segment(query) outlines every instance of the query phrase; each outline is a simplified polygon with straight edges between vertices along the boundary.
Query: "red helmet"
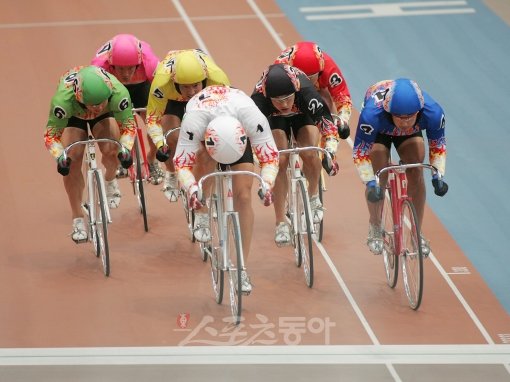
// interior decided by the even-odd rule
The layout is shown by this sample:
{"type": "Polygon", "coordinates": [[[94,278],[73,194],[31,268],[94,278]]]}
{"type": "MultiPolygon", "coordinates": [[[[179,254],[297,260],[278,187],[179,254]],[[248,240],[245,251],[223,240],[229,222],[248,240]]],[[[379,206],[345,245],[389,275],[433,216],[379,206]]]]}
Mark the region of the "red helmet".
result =
{"type": "Polygon", "coordinates": [[[300,69],[308,76],[318,73],[324,70],[324,57],[321,48],[316,44],[312,42],[299,42],[293,46],[292,52],[290,57],[289,64],[300,69]]]}
{"type": "Polygon", "coordinates": [[[140,65],[142,61],[142,48],[141,43],[135,36],[128,34],[118,34],[111,41],[111,48],[109,52],[109,63],[113,66],[131,66],[140,65]]]}

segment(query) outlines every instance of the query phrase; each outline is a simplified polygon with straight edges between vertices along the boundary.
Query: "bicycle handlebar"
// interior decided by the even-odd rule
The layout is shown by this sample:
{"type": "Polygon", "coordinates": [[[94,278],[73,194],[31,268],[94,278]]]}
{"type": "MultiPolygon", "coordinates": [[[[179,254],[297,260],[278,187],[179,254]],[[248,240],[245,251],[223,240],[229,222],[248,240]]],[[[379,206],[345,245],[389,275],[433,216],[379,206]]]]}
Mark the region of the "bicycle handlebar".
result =
{"type": "Polygon", "coordinates": [[[176,131],[179,131],[180,129],[180,127],[176,127],[176,128],[171,129],[164,133],[164,139],[166,142],[167,137],[176,131]]]}
{"type": "Polygon", "coordinates": [[[261,188],[262,192],[262,198],[259,192],[259,196],[262,200],[269,187],[260,175],[251,171],[243,170],[238,171],[218,171],[202,176],[198,182],[198,191],[197,196],[200,201],[203,197],[203,183],[208,179],[214,177],[224,177],[238,175],[246,175],[251,176],[257,179],[261,188]]]}
{"type": "Polygon", "coordinates": [[[381,169],[376,172],[375,176],[376,186],[380,188],[380,177],[383,173],[388,172],[393,170],[400,171],[404,171],[409,168],[419,168],[417,167],[425,168],[430,170],[433,176],[437,174],[437,178],[440,182],[442,180],[442,176],[436,167],[432,165],[424,163],[411,163],[413,164],[408,164],[390,165],[381,169]]]}
{"type": "Polygon", "coordinates": [[[132,108],[132,111],[137,113],[142,112],[146,112],[146,108],[144,107],[142,108],[132,108]]]}
{"type": "Polygon", "coordinates": [[[79,145],[83,145],[91,143],[113,143],[117,145],[123,151],[127,149],[119,142],[113,139],[107,138],[100,138],[94,139],[96,138],[89,137],[89,139],[85,140],[80,140],[72,143],[65,147],[63,153],[64,159],[67,159],[68,155],[68,151],[73,147],[79,145]]]}
{"type": "Polygon", "coordinates": [[[324,149],[324,148],[313,146],[308,146],[304,147],[298,147],[286,149],[279,150],[279,154],[289,154],[294,153],[299,154],[300,152],[307,151],[319,151],[323,153],[327,159],[327,164],[329,168],[330,166],[331,168],[333,159],[331,153],[324,149]]]}

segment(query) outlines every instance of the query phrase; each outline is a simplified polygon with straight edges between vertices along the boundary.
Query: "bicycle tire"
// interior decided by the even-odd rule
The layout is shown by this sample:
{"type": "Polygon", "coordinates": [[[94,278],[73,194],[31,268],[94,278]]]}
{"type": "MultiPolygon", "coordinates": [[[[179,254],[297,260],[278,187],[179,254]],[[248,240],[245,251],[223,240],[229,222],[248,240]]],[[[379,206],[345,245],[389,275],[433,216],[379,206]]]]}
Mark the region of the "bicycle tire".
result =
{"type": "Polygon", "coordinates": [[[310,289],[313,285],[314,279],[313,248],[313,241],[311,224],[313,224],[311,221],[309,202],[307,195],[305,182],[300,178],[297,182],[298,186],[297,190],[297,206],[296,206],[299,235],[298,236],[298,243],[299,251],[301,254],[303,265],[303,269],[305,276],[305,282],[310,289]]]}
{"type": "MultiPolygon", "coordinates": [[[[314,223],[314,229],[316,237],[317,242],[322,242],[324,229],[324,215],[323,218],[320,222],[321,223],[314,223]]],[[[322,171],[321,171],[319,179],[318,191],[319,199],[322,205],[323,207],[324,205],[323,194],[324,190],[323,179],[322,171]]]]}
{"type": "Polygon", "coordinates": [[[231,311],[235,326],[239,324],[241,320],[242,302],[242,282],[241,275],[242,267],[241,269],[242,260],[240,228],[237,215],[235,214],[229,214],[227,221],[227,239],[228,261],[231,261],[232,251],[235,251],[236,264],[229,264],[229,278],[231,311]]]}
{"type": "Polygon", "coordinates": [[[394,288],[396,286],[398,278],[399,262],[399,257],[395,250],[395,228],[392,205],[389,189],[387,187],[383,201],[382,216],[381,220],[383,231],[383,259],[387,283],[390,288],[394,288]]]}
{"type": "MultiPolygon", "coordinates": [[[[195,211],[191,208],[189,208],[187,193],[186,191],[181,189],[180,194],[181,192],[181,199],[187,224],[191,242],[194,243],[196,242],[193,232],[194,223],[195,219],[195,211]]],[[[203,261],[207,261],[207,256],[202,255],[202,257],[203,261]]]]}
{"type": "Polygon", "coordinates": [[[134,153],[135,151],[136,174],[135,183],[136,195],[140,209],[143,219],[144,229],[146,233],[149,230],[148,223],[145,194],[144,192],[143,179],[142,166],[140,156],[140,150],[138,140],[135,140],[135,145],[134,143],[135,148],[134,153]]]}
{"type": "MultiPolygon", "coordinates": [[[[106,201],[103,196],[105,195],[103,188],[103,184],[101,183],[100,174],[96,171],[94,171],[95,190],[98,203],[99,207],[100,216],[101,220],[97,219],[97,216],[93,217],[95,220],[95,224],[97,228],[96,232],[101,249],[101,259],[103,267],[103,273],[107,278],[110,274],[109,244],[108,241],[108,219],[106,211],[106,201]]],[[[96,211],[98,209],[93,209],[96,211]]]]}
{"type": "Polygon", "coordinates": [[[402,204],[402,257],[402,271],[404,287],[408,300],[410,306],[413,310],[417,310],[421,304],[423,292],[423,256],[420,241],[420,228],[415,208],[410,200],[404,200],[402,204]]]}
{"type": "Polygon", "coordinates": [[[294,215],[296,212],[296,202],[292,193],[291,169],[287,169],[288,187],[286,202],[286,216],[288,219],[292,230],[291,234],[293,250],[294,250],[295,264],[298,268],[302,266],[302,254],[300,250],[299,243],[299,231],[298,226],[294,227],[294,215]]]}
{"type": "Polygon", "coordinates": [[[216,194],[211,194],[209,201],[209,214],[211,234],[211,241],[205,245],[202,250],[205,255],[206,259],[209,258],[211,270],[212,285],[215,296],[216,303],[221,304],[223,299],[224,281],[224,268],[222,258],[222,248],[220,244],[220,233],[218,219],[218,202],[216,194]]]}

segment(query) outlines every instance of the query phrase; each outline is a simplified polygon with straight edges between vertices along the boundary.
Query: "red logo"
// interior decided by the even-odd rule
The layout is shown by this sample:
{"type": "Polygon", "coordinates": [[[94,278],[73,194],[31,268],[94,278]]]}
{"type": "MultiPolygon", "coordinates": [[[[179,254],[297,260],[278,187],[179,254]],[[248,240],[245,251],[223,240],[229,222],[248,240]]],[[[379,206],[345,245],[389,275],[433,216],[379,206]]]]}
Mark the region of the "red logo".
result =
{"type": "Polygon", "coordinates": [[[190,314],[188,313],[179,313],[179,315],[177,317],[177,326],[181,329],[186,329],[190,318],[190,314]]]}

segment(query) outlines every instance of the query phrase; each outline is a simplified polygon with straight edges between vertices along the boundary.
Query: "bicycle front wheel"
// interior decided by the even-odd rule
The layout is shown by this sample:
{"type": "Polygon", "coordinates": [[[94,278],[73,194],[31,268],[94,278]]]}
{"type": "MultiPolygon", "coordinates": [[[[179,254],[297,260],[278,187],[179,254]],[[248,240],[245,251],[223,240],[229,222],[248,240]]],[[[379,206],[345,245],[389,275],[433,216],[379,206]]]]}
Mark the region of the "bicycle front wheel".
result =
{"type": "Polygon", "coordinates": [[[241,279],[242,266],[241,237],[239,223],[236,214],[229,214],[227,221],[227,245],[228,261],[230,261],[229,268],[230,299],[232,316],[234,320],[235,325],[239,324],[241,320],[242,300],[242,277],[241,279]],[[236,262],[234,264],[232,260],[236,262]]]}
{"type": "Polygon", "coordinates": [[[142,165],[140,154],[140,150],[138,140],[136,140],[134,146],[136,169],[136,175],[134,188],[135,192],[143,219],[144,227],[145,232],[148,232],[148,224],[146,204],[145,194],[144,193],[142,165]]]}
{"type": "MultiPolygon", "coordinates": [[[[195,217],[195,213],[193,209],[189,207],[188,200],[187,192],[184,190],[180,191],[181,195],[181,199],[183,206],[184,212],[189,233],[190,233],[190,239],[193,243],[196,241],[193,232],[194,223],[195,217]]],[[[208,256],[204,255],[202,257],[203,261],[207,261],[207,257],[208,256]]]]}
{"type": "Polygon", "coordinates": [[[297,194],[297,205],[296,205],[298,228],[299,235],[297,236],[298,242],[298,247],[302,258],[304,274],[305,274],[305,281],[308,287],[312,288],[314,280],[313,248],[312,231],[312,222],[310,214],[310,209],[308,195],[306,191],[306,186],[304,180],[298,180],[296,192],[297,194]]]}
{"type": "MultiPolygon", "coordinates": [[[[314,229],[317,241],[322,242],[324,227],[324,216],[323,219],[319,222],[321,223],[314,223],[314,229]]],[[[324,190],[324,183],[323,172],[321,171],[318,188],[319,199],[322,205],[324,206],[323,194],[324,190]]]]}
{"type": "Polygon", "coordinates": [[[403,258],[402,269],[404,286],[410,307],[415,310],[418,309],[421,303],[423,290],[423,256],[420,241],[420,229],[419,224],[414,206],[410,200],[405,200],[402,205],[402,252],[403,258]]]}
{"type": "Polygon", "coordinates": [[[203,245],[202,252],[202,256],[209,259],[210,263],[212,284],[216,302],[221,305],[223,299],[224,279],[224,271],[222,247],[220,244],[220,233],[218,218],[218,202],[216,194],[211,194],[209,201],[209,217],[211,233],[211,241],[203,245]]]}
{"type": "Polygon", "coordinates": [[[389,189],[386,189],[383,201],[382,215],[383,243],[383,258],[387,283],[392,289],[397,285],[399,258],[395,250],[395,226],[393,216],[393,212],[389,189]]]}
{"type": "Polygon", "coordinates": [[[106,211],[107,205],[104,197],[105,193],[103,189],[103,183],[101,182],[100,175],[96,170],[94,173],[94,181],[95,199],[98,203],[98,208],[94,208],[95,214],[92,218],[96,228],[96,235],[102,263],[104,275],[108,277],[110,274],[109,245],[108,240],[108,216],[106,211]]]}

